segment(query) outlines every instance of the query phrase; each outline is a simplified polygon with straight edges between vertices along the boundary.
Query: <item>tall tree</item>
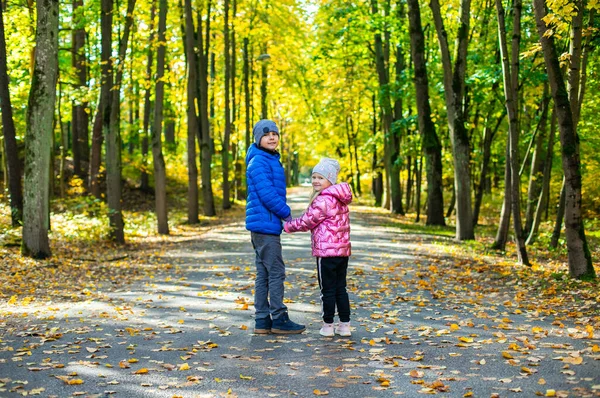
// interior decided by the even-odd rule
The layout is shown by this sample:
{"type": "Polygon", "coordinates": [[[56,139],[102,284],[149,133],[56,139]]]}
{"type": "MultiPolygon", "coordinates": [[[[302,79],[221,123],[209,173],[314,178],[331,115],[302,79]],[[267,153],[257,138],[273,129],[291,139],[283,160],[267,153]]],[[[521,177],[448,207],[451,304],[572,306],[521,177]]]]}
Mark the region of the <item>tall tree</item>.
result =
{"type": "MultiPolygon", "coordinates": [[[[392,129],[392,125],[394,117],[390,92],[389,50],[390,44],[390,34],[387,20],[390,14],[390,0],[385,0],[384,10],[385,18],[383,22],[383,38],[379,28],[374,34],[374,52],[376,69],[379,83],[380,95],[380,104],[382,111],[382,119],[384,139],[384,162],[386,174],[386,196],[384,205],[388,207],[392,213],[403,214],[402,196],[400,188],[399,142],[399,137],[392,129]]],[[[379,14],[378,0],[371,0],[371,13],[376,18],[379,14]]]]}
{"type": "Polygon", "coordinates": [[[581,167],[579,149],[579,138],[577,132],[576,121],[573,116],[573,108],[562,74],[553,35],[547,34],[548,29],[544,20],[547,14],[544,0],[534,0],[534,7],[537,29],[539,35],[558,121],[561,146],[562,164],[565,177],[565,223],[569,270],[570,275],[577,278],[595,277],[595,272],[592,261],[590,250],[586,238],[582,214],[582,190],[581,167]]]}
{"type": "Polygon", "coordinates": [[[474,233],[471,200],[470,146],[468,132],[465,125],[464,104],[465,80],[469,35],[471,0],[461,0],[459,12],[459,25],[455,47],[456,51],[453,66],[451,59],[447,34],[441,14],[439,0],[432,0],[430,5],[433,15],[439,43],[444,73],[443,77],[448,123],[453,150],[456,202],[456,239],[461,240],[467,240],[474,239],[474,233]]]}
{"type": "Polygon", "coordinates": [[[9,85],[5,32],[3,18],[3,7],[0,3],[0,109],[2,116],[2,124],[4,139],[4,150],[8,172],[10,200],[11,214],[11,221],[13,226],[19,226],[22,220],[23,204],[23,197],[21,179],[21,169],[18,155],[18,151],[16,137],[16,131],[13,116],[9,85]]]}
{"type": "Polygon", "coordinates": [[[428,85],[427,68],[425,54],[425,39],[422,27],[421,16],[418,0],[408,0],[408,10],[410,29],[411,53],[414,66],[414,79],[419,128],[422,139],[422,144],[426,157],[427,195],[427,225],[445,225],[442,183],[442,147],[436,131],[435,125],[432,119],[428,85]]]}
{"type": "MultiPolygon", "coordinates": [[[[135,5],[135,0],[127,0],[127,10],[123,35],[120,39],[118,50],[117,59],[112,61],[112,73],[114,78],[110,96],[110,105],[105,109],[103,130],[106,143],[106,169],[107,197],[110,236],[116,243],[125,243],[124,222],[122,212],[122,190],[121,149],[122,143],[120,129],[120,119],[121,86],[123,78],[126,53],[133,20],[133,12],[135,5]]],[[[113,10],[112,0],[103,0],[104,7],[113,10]]]]}
{"type": "Polygon", "coordinates": [[[159,0],[158,41],[157,58],[156,82],[154,108],[154,119],[151,130],[151,136],[154,174],[155,192],[155,208],[157,219],[158,234],[169,234],[166,185],[166,170],[164,158],[162,150],[162,134],[164,99],[164,82],[166,50],[166,30],[167,8],[167,0],[159,0]]]}
{"type": "Polygon", "coordinates": [[[511,205],[514,231],[517,250],[518,262],[526,265],[530,265],[528,258],[522,226],[519,162],[519,123],[517,109],[519,79],[520,31],[522,5],[521,0],[515,0],[513,10],[513,24],[511,54],[509,59],[508,52],[507,38],[503,4],[501,0],[496,0],[496,5],[498,20],[498,32],[502,62],[503,79],[504,83],[505,104],[509,121],[509,141],[510,155],[507,159],[511,166],[511,205]]]}
{"type": "Polygon", "coordinates": [[[36,258],[45,258],[51,255],[48,236],[49,224],[50,153],[52,148],[53,122],[55,109],[56,87],[58,72],[58,34],[59,4],[58,0],[38,0],[36,4],[37,16],[33,72],[27,111],[27,124],[25,140],[26,151],[25,162],[23,230],[22,251],[24,255],[36,258]]]}
{"type": "Polygon", "coordinates": [[[541,184],[541,191],[538,198],[533,217],[532,223],[526,243],[530,246],[537,239],[539,226],[541,222],[542,216],[547,205],[549,193],[550,178],[553,160],[554,147],[556,124],[556,113],[552,111],[550,134],[548,138],[545,158],[544,162],[543,177],[541,184]]]}
{"type": "Polygon", "coordinates": [[[100,97],[92,131],[92,145],[90,157],[90,179],[89,184],[90,192],[97,198],[101,197],[100,183],[102,147],[105,137],[108,132],[110,124],[110,113],[113,83],[112,46],[112,29],[113,13],[112,15],[113,4],[112,0],[101,0],[101,14],[100,18],[101,30],[101,53],[100,62],[101,68],[100,97]]]}
{"type": "Polygon", "coordinates": [[[266,42],[263,44],[262,53],[257,60],[261,61],[261,83],[260,87],[261,103],[261,119],[266,119],[269,117],[267,96],[268,88],[268,61],[270,57],[268,53],[268,48],[266,42]]]}
{"type": "MultiPolygon", "coordinates": [[[[88,105],[87,101],[79,99],[73,100],[71,129],[72,133],[72,144],[73,164],[74,174],[85,180],[87,179],[87,167],[89,160],[89,118],[86,109],[88,105]]],[[[87,58],[85,50],[86,34],[84,26],[83,13],[83,0],[73,0],[73,7],[74,23],[72,37],[72,52],[73,50],[72,64],[76,77],[76,86],[82,91],[87,89],[88,70],[87,65],[87,58]]]]}
{"type": "Polygon", "coordinates": [[[231,124],[231,102],[230,95],[231,87],[230,83],[231,79],[231,63],[230,32],[229,19],[230,5],[229,0],[224,0],[224,84],[225,105],[224,106],[225,125],[222,146],[222,179],[223,195],[222,208],[225,210],[231,208],[230,193],[229,168],[230,146],[231,124]]]}
{"type": "Polygon", "coordinates": [[[249,39],[246,37],[244,37],[243,42],[243,76],[244,96],[245,118],[244,120],[245,124],[245,145],[246,151],[251,143],[250,136],[251,138],[251,129],[250,114],[251,108],[250,85],[250,77],[249,44],[249,39]]]}
{"type": "Polygon", "coordinates": [[[199,222],[199,211],[198,202],[199,198],[198,187],[198,174],[197,163],[196,138],[199,134],[198,123],[198,119],[196,111],[196,107],[198,80],[197,58],[195,50],[196,49],[194,36],[195,30],[193,19],[191,0],[184,0],[185,28],[185,50],[187,65],[188,76],[186,84],[187,90],[187,155],[188,177],[188,224],[194,224],[199,222]]]}
{"type": "MultiPolygon", "coordinates": [[[[492,146],[493,140],[500,127],[501,123],[505,117],[506,113],[506,106],[500,116],[496,119],[496,123],[493,127],[488,124],[484,127],[483,133],[482,152],[482,159],[480,171],[479,182],[475,188],[475,199],[473,217],[473,225],[477,227],[482,202],[487,180],[488,180],[492,146]]],[[[495,106],[491,106],[486,120],[490,121],[495,106]]],[[[494,88],[498,85],[494,84],[494,88]]]]}
{"type": "Polygon", "coordinates": [[[372,159],[371,166],[372,176],[371,189],[375,199],[375,206],[382,206],[383,188],[383,177],[379,163],[378,156],[378,151],[376,142],[374,138],[376,137],[378,129],[378,122],[377,118],[378,110],[376,98],[376,94],[372,94],[372,123],[371,130],[373,138],[372,151],[372,159]]]}
{"type": "Polygon", "coordinates": [[[540,105],[541,110],[538,124],[532,138],[535,143],[531,161],[527,194],[527,200],[525,216],[526,221],[524,230],[526,234],[530,234],[532,228],[536,204],[543,189],[544,153],[545,149],[547,125],[548,114],[548,110],[550,103],[549,87],[547,82],[544,83],[544,94],[540,105]]]}
{"type": "Polygon", "coordinates": [[[199,83],[198,92],[199,123],[200,129],[199,143],[201,152],[201,174],[204,216],[212,216],[216,215],[211,175],[212,161],[212,155],[209,112],[208,68],[209,64],[210,42],[210,25],[212,0],[208,0],[206,10],[206,29],[203,34],[203,6],[198,11],[197,19],[198,21],[197,44],[198,50],[198,79],[199,83]]]}
{"type": "MultiPolygon", "coordinates": [[[[151,118],[152,106],[151,96],[152,92],[152,79],[154,56],[153,45],[148,46],[145,80],[146,80],[146,88],[144,98],[144,105],[143,124],[141,149],[142,155],[142,170],[140,178],[140,189],[145,192],[150,191],[149,176],[147,168],[149,148],[150,118],[151,118]]],[[[150,30],[149,42],[153,44],[155,35],[154,27],[154,23],[156,11],[156,0],[151,0],[152,4],[151,6],[149,30],[150,30]]]]}

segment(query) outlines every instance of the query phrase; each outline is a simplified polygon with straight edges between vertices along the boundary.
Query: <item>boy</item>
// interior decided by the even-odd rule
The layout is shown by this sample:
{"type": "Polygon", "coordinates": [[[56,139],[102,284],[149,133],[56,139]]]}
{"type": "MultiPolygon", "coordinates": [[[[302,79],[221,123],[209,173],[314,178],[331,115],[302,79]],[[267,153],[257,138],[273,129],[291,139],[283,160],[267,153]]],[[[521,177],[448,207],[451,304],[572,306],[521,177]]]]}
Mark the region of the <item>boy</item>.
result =
{"type": "Polygon", "coordinates": [[[282,232],[282,220],[291,220],[291,209],[286,203],[286,181],[283,167],[280,162],[280,155],[276,150],[279,143],[279,129],[273,120],[263,119],[256,123],[253,130],[255,141],[248,149],[246,159],[247,198],[246,211],[246,229],[251,231],[251,241],[256,254],[256,271],[254,304],[255,308],[255,333],[260,334],[276,333],[281,334],[297,334],[305,331],[305,326],[294,323],[289,319],[287,308],[283,302],[285,273],[280,236],[282,232]]]}

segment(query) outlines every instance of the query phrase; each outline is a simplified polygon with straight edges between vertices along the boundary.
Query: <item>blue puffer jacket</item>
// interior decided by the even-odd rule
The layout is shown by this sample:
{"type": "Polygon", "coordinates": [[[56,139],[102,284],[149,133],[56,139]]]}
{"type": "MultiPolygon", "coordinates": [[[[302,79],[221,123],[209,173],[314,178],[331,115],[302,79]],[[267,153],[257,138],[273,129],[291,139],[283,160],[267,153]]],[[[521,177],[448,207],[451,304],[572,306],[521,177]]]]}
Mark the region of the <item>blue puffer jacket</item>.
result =
{"type": "Polygon", "coordinates": [[[256,144],[252,144],[247,151],[246,161],[247,169],[246,174],[247,184],[246,229],[253,232],[276,235],[280,235],[282,231],[282,220],[291,215],[291,209],[286,203],[286,183],[284,170],[280,162],[280,155],[260,149],[256,144]]]}

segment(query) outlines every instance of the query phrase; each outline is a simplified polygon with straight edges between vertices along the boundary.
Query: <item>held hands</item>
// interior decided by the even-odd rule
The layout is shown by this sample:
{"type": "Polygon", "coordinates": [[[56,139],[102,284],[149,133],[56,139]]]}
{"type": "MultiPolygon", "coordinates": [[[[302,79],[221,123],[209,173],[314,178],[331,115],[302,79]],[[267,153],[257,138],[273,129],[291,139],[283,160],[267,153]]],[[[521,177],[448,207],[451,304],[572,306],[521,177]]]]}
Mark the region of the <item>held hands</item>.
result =
{"type": "Polygon", "coordinates": [[[287,229],[285,228],[286,224],[287,224],[293,219],[291,215],[291,213],[289,216],[283,219],[281,219],[283,228],[286,233],[289,233],[287,229]]]}

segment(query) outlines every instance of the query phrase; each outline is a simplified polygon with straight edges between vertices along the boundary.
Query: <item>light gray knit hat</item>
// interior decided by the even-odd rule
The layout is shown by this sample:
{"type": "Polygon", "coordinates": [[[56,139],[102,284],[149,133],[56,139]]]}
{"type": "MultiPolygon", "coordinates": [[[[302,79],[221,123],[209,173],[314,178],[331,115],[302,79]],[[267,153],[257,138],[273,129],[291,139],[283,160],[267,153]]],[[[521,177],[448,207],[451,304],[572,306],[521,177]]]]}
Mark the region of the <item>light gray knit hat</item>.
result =
{"type": "Polygon", "coordinates": [[[322,158],[318,164],[313,168],[312,173],[316,173],[320,174],[333,184],[336,184],[338,174],[340,170],[340,165],[338,161],[334,159],[328,158],[322,158]]]}

